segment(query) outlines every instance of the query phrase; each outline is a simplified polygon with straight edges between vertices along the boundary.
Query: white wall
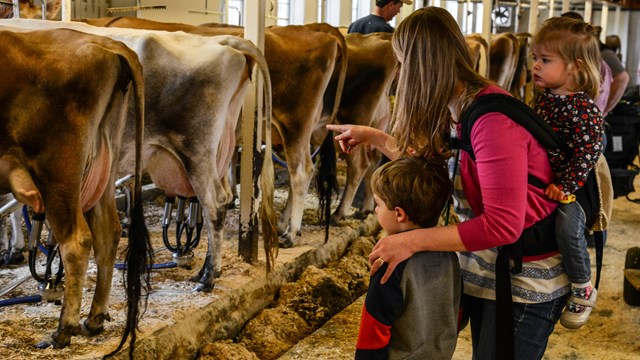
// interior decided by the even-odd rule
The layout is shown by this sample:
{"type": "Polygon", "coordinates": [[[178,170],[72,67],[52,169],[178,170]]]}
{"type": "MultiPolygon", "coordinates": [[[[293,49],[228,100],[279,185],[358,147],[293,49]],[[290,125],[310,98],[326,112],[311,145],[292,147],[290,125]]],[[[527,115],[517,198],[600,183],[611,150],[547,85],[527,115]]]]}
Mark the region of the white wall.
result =
{"type": "MultiPolygon", "coordinates": [[[[205,10],[205,0],[141,0],[143,6],[160,5],[165,5],[167,10],[156,10],[138,11],[138,17],[163,22],[176,22],[197,25],[210,22],[223,22],[221,14],[212,14],[208,15],[189,13],[189,10],[205,10]]],[[[207,0],[207,11],[220,12],[220,0],[207,0]]]]}

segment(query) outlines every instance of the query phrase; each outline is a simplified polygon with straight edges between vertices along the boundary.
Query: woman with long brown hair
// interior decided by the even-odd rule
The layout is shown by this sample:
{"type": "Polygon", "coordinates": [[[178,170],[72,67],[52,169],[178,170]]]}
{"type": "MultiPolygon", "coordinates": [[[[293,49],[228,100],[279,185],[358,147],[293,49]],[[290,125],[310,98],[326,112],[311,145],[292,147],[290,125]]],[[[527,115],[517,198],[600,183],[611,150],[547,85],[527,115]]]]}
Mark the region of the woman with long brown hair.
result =
{"type": "MultiPolygon", "coordinates": [[[[514,358],[519,359],[541,359],[548,340],[561,313],[570,288],[562,266],[562,257],[555,253],[524,260],[521,273],[511,276],[512,307],[509,312],[496,306],[496,272],[497,248],[516,242],[524,230],[551,214],[557,205],[545,196],[542,189],[528,184],[528,176],[533,176],[548,184],[554,178],[545,149],[527,130],[502,113],[490,112],[478,118],[469,135],[475,158],[461,151],[459,166],[463,191],[456,194],[469,205],[473,216],[459,224],[408,231],[384,237],[377,243],[369,257],[374,274],[386,261],[389,265],[381,281],[385,282],[398,264],[419,251],[458,251],[464,284],[463,308],[470,314],[474,359],[514,358]],[[513,337],[513,345],[496,335],[496,318],[507,313],[513,328],[507,330],[513,337]]],[[[370,127],[349,125],[327,125],[328,129],[338,133],[335,138],[347,154],[355,146],[369,146],[377,149],[391,159],[407,155],[443,158],[450,158],[449,139],[452,129],[460,130],[459,118],[474,100],[487,94],[509,94],[474,71],[466,43],[458,25],[445,8],[427,7],[414,12],[398,25],[392,39],[394,51],[401,65],[391,134],[370,127]]]]}

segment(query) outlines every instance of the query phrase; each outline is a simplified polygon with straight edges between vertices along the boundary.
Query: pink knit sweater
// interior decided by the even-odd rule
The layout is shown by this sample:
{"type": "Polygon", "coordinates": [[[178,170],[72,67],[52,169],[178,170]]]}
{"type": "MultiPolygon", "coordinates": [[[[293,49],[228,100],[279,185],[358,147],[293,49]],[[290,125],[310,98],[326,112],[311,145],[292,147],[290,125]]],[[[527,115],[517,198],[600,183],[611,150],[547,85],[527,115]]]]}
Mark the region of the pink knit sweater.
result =
{"type": "MultiPolygon", "coordinates": [[[[529,184],[527,178],[530,173],[546,183],[550,183],[554,178],[545,149],[539,144],[527,130],[500,113],[488,113],[478,119],[471,132],[471,142],[476,158],[476,163],[466,153],[462,151],[460,169],[464,193],[475,215],[473,219],[459,224],[458,230],[462,240],[469,251],[475,251],[512,243],[518,239],[524,228],[529,227],[553,211],[558,204],[547,199],[542,190],[529,184]]],[[[496,86],[489,86],[478,95],[480,96],[491,93],[508,93],[496,86]]]]}

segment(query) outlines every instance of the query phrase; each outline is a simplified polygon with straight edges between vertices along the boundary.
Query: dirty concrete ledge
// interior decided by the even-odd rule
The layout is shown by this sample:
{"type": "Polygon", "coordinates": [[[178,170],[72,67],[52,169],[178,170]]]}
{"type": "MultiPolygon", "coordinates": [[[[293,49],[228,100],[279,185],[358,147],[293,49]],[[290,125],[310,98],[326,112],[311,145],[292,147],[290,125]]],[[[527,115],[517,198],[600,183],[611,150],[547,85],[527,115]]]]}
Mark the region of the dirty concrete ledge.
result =
{"type": "MultiPolygon", "coordinates": [[[[263,309],[272,303],[279,290],[284,284],[297,280],[304,270],[311,265],[322,268],[327,264],[342,257],[352,242],[360,236],[370,236],[376,233],[379,229],[375,215],[370,215],[356,227],[344,226],[331,226],[329,241],[325,244],[309,250],[286,262],[279,262],[276,258],[276,267],[270,274],[249,281],[240,287],[214,299],[206,305],[192,312],[176,323],[161,328],[148,335],[139,333],[134,354],[135,359],[194,359],[199,348],[208,343],[233,338],[240,332],[245,324],[263,309]]],[[[128,348],[125,348],[113,358],[118,359],[128,359],[128,348]]]]}

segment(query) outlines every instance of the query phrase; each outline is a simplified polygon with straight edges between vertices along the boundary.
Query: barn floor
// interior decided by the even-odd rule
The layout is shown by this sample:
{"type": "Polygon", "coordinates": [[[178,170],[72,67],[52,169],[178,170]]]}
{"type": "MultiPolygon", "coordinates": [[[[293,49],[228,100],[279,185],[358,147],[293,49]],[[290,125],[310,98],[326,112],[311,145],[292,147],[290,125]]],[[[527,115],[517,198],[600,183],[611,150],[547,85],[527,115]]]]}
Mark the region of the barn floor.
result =
{"type": "MultiPolygon", "coordinates": [[[[252,266],[241,261],[237,256],[236,234],[231,229],[223,250],[223,273],[212,294],[192,293],[193,284],[187,280],[197,269],[174,268],[154,272],[154,290],[150,296],[148,308],[142,319],[136,358],[145,359],[194,359],[203,345],[219,340],[232,338],[241,331],[244,324],[272,302],[280,286],[295,279],[310,265],[321,267],[341,256],[349,244],[360,235],[371,235],[377,231],[373,215],[363,221],[350,220],[331,230],[330,242],[323,244],[323,231],[314,223],[313,206],[308,204],[305,214],[301,244],[291,249],[281,249],[274,272],[265,278],[262,253],[260,262],[252,266]]],[[[558,326],[551,339],[544,359],[640,359],[640,308],[627,305],[622,298],[622,277],[626,251],[631,247],[640,246],[640,205],[620,198],[614,201],[614,212],[604,257],[604,265],[597,307],[594,311],[588,324],[581,330],[571,331],[558,326]]],[[[121,273],[115,273],[111,300],[111,314],[113,321],[105,324],[105,333],[95,337],[75,336],[69,348],[58,350],[35,350],[32,345],[55,331],[60,309],[58,305],[44,302],[0,308],[0,351],[2,359],[91,359],[98,358],[115,348],[120,336],[124,317],[121,273]]],[[[322,327],[300,341],[278,358],[282,360],[303,359],[352,359],[354,350],[363,298],[359,297],[354,303],[332,318],[322,327]]],[[[470,333],[465,330],[460,335],[454,359],[471,359],[470,333]]],[[[0,273],[0,289],[14,279],[26,275],[25,268],[1,268],[0,273]]],[[[95,268],[90,268],[81,314],[86,315],[95,280],[95,268]]],[[[156,211],[149,209],[148,224],[153,234],[156,247],[162,247],[158,234],[159,218],[156,211]]],[[[11,293],[10,297],[29,295],[35,293],[35,282],[27,282],[11,293]]],[[[168,261],[171,255],[165,251],[158,254],[157,262],[168,261]]],[[[232,217],[227,221],[230,229],[237,227],[237,219],[232,217]]],[[[231,354],[216,359],[244,359],[231,354]]],[[[640,176],[636,181],[636,188],[640,190],[640,176]]],[[[630,194],[632,198],[640,197],[640,192],[630,194]]],[[[263,359],[252,354],[247,359],[263,359]]],[[[117,358],[127,358],[122,352],[117,358]]],[[[197,252],[196,257],[201,259],[202,253],[197,252]]],[[[198,251],[205,251],[202,244],[198,251]]],[[[200,356],[209,359],[217,357],[200,356]]]]}
{"type": "MultiPolygon", "coordinates": [[[[629,248],[640,246],[640,203],[633,203],[623,198],[614,199],[612,220],[609,226],[608,237],[604,252],[603,268],[597,303],[588,323],[581,330],[569,330],[558,324],[550,338],[544,360],[599,360],[604,359],[627,360],[640,360],[640,307],[627,305],[623,299],[623,274],[626,253],[629,248]]],[[[355,350],[360,314],[364,300],[362,296],[355,302],[311,335],[301,341],[279,358],[279,360],[352,359],[355,350]]],[[[453,360],[471,359],[471,338],[468,326],[459,336],[457,348],[453,360]]],[[[633,199],[640,198],[640,191],[628,195],[633,199]]],[[[640,177],[636,177],[635,188],[640,190],[640,177]]],[[[595,259],[595,252],[590,248],[591,259],[595,259]]],[[[595,261],[592,260],[592,271],[595,275],[595,261]]]]}
{"type": "MultiPolygon", "coordinates": [[[[264,255],[260,244],[258,263],[253,265],[243,262],[237,255],[237,238],[238,210],[229,211],[226,222],[226,240],[223,244],[223,273],[211,294],[205,294],[193,291],[194,284],[188,280],[201,266],[206,248],[206,241],[198,246],[195,255],[196,263],[193,269],[176,268],[153,271],[153,290],[150,295],[147,311],[142,317],[135,358],[161,359],[166,358],[194,358],[201,345],[218,340],[233,338],[247,321],[272,302],[278,290],[282,285],[299,277],[303,270],[312,265],[320,268],[342,256],[351,242],[359,236],[374,233],[376,221],[372,215],[364,221],[349,220],[331,230],[330,240],[324,245],[324,230],[317,224],[314,197],[310,196],[304,213],[302,235],[292,249],[280,249],[274,271],[265,277],[264,255]]],[[[69,348],[38,350],[32,346],[55,331],[61,307],[53,303],[42,302],[16,305],[0,308],[0,351],[2,359],[87,359],[100,358],[115,348],[119,340],[124,321],[124,296],[121,272],[115,271],[113,279],[110,314],[113,321],[105,323],[105,332],[95,337],[74,336],[69,348]]],[[[147,205],[145,217],[155,249],[163,249],[161,237],[161,220],[162,204],[160,199],[147,205]]],[[[0,269],[0,290],[13,281],[29,275],[27,265],[0,269]]],[[[96,267],[90,263],[80,317],[86,316],[95,285],[96,267]]],[[[35,280],[29,279],[2,299],[32,295],[37,293],[35,280]]],[[[164,249],[156,254],[156,264],[171,261],[171,254],[164,249]]],[[[283,207],[287,196],[282,188],[276,190],[276,207],[283,207]]],[[[123,250],[126,245],[124,238],[118,250],[123,250]]],[[[125,358],[126,349],[115,358],[125,358]]],[[[206,230],[202,235],[206,239],[206,230]]]]}

